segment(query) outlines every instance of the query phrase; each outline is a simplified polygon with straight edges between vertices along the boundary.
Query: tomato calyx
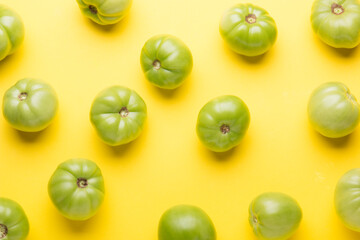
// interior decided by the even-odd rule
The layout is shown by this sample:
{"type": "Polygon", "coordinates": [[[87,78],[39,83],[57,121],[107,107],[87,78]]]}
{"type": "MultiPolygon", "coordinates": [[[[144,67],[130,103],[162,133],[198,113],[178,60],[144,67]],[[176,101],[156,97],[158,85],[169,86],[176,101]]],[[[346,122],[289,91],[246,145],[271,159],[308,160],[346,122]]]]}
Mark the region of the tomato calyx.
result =
{"type": "Polygon", "coordinates": [[[161,68],[161,64],[159,60],[155,60],[152,64],[154,69],[157,70],[159,70],[161,68]]]}
{"type": "Polygon", "coordinates": [[[23,101],[27,99],[28,94],[26,92],[22,92],[18,95],[18,99],[21,101],[23,101]]]}
{"type": "Polygon", "coordinates": [[[224,124],[220,127],[220,131],[224,134],[226,134],[230,132],[230,126],[226,124],[224,124]]]}
{"type": "Polygon", "coordinates": [[[332,13],[336,15],[342,15],[340,14],[344,13],[345,10],[342,5],[336,4],[338,3],[333,3],[331,6],[332,13]]]}
{"type": "Polygon", "coordinates": [[[122,107],[119,112],[120,116],[123,118],[127,117],[129,115],[129,111],[126,107],[122,107]]]}
{"type": "Polygon", "coordinates": [[[89,5],[89,10],[92,12],[90,13],[97,14],[98,12],[97,8],[93,5],[89,5]]]}
{"type": "Polygon", "coordinates": [[[2,224],[0,224],[0,239],[2,239],[6,238],[6,237],[8,233],[8,229],[6,225],[2,224]]]}
{"type": "Polygon", "coordinates": [[[83,178],[78,178],[77,180],[77,184],[79,188],[85,188],[88,186],[88,182],[87,179],[83,178]]]}
{"type": "Polygon", "coordinates": [[[256,23],[256,20],[257,18],[255,14],[250,14],[245,17],[245,21],[250,24],[252,24],[256,23]]]}

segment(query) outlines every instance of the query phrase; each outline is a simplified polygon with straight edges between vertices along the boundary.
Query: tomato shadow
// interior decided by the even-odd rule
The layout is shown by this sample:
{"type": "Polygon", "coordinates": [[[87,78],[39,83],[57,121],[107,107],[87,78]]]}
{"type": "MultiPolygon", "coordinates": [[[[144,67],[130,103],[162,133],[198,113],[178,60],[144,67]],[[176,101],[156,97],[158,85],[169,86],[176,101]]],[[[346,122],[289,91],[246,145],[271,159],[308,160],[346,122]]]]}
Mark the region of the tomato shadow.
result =
{"type": "Polygon", "coordinates": [[[242,55],[237,53],[233,51],[224,43],[223,47],[227,53],[226,55],[230,55],[233,58],[246,63],[249,65],[254,65],[259,64],[265,61],[269,55],[269,52],[273,50],[271,48],[269,51],[261,55],[257,56],[252,56],[254,57],[242,55]]]}
{"type": "Polygon", "coordinates": [[[325,50],[334,54],[337,56],[345,58],[350,58],[354,56],[356,54],[358,47],[357,47],[350,49],[342,48],[338,48],[332,47],[323,42],[319,37],[314,34],[313,33],[313,37],[318,46],[319,46],[325,50]]]}
{"type": "Polygon", "coordinates": [[[354,138],[354,136],[355,132],[346,136],[339,138],[329,138],[324,136],[312,129],[310,129],[317,139],[318,140],[330,146],[330,147],[337,148],[342,149],[340,148],[345,148],[350,145],[351,145],[351,143],[354,138]]]}
{"type": "Polygon", "coordinates": [[[0,62],[0,69],[7,68],[5,69],[10,69],[10,68],[15,70],[17,68],[15,67],[9,67],[9,65],[17,65],[21,63],[21,59],[23,59],[24,52],[23,47],[22,45],[16,52],[8,56],[2,60],[0,62]]]}
{"type": "Polygon", "coordinates": [[[87,25],[96,30],[100,32],[106,33],[119,32],[123,32],[126,27],[127,25],[128,27],[128,23],[131,19],[131,14],[129,14],[119,22],[114,24],[108,25],[102,25],[98,24],[90,19],[84,16],[80,16],[84,18],[83,21],[85,21],[87,25]]]}

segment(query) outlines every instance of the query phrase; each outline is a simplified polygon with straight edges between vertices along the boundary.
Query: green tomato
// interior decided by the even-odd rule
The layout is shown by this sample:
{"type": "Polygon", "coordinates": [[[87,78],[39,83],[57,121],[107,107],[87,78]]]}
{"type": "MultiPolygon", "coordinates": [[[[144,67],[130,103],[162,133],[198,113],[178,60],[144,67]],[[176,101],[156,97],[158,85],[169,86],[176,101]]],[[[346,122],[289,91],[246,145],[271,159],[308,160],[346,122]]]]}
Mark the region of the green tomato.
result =
{"type": "Polygon", "coordinates": [[[99,93],[93,102],[90,113],[90,119],[98,134],[103,141],[109,145],[114,146],[128,143],[136,139],[142,131],[147,115],[147,108],[145,103],[141,97],[133,90],[119,86],[112,86],[99,93]]]}
{"type": "Polygon", "coordinates": [[[237,53],[247,56],[256,56],[261,55],[268,51],[275,43],[277,36],[277,28],[274,20],[266,10],[252,4],[237,4],[225,12],[220,23],[220,31],[221,35],[230,48],[237,53]]]}
{"type": "Polygon", "coordinates": [[[249,127],[250,119],[250,114],[247,105],[238,97],[229,95],[225,95],[216,98],[208,102],[199,112],[196,129],[198,137],[205,146],[211,150],[217,152],[222,152],[227,151],[238,145],[249,127]]]}
{"type": "Polygon", "coordinates": [[[357,126],[360,120],[359,109],[359,105],[355,97],[350,92],[348,88],[344,84],[337,82],[331,82],[320,85],[317,89],[315,89],[310,98],[308,105],[308,117],[311,124],[315,130],[324,136],[331,138],[336,138],[343,137],[353,132],[357,126]]]}
{"type": "Polygon", "coordinates": [[[142,69],[147,79],[155,86],[166,89],[174,89],[180,86],[191,72],[193,65],[193,60],[192,55],[188,47],[179,39],[173,36],[167,35],[159,35],[151,38],[146,42],[141,52],[141,57],[140,57],[142,69]]]}
{"type": "Polygon", "coordinates": [[[122,20],[128,13],[130,9],[132,4],[132,0],[76,0],[83,14],[90,19],[95,22],[101,25],[107,25],[114,24],[122,20]]]}
{"type": "Polygon", "coordinates": [[[93,162],[86,159],[70,159],[60,164],[52,175],[48,184],[48,192],[51,199],[55,206],[60,212],[65,217],[72,220],[77,220],[79,221],[88,219],[95,215],[99,209],[104,199],[104,181],[100,168],[93,162]]]}
{"type": "Polygon", "coordinates": [[[29,232],[29,224],[28,219],[24,211],[20,205],[14,201],[9,199],[4,198],[0,198],[0,240],[25,240],[29,232]]]}
{"type": "Polygon", "coordinates": [[[274,192],[267,193],[264,193],[255,198],[251,203],[249,207],[249,222],[255,234],[259,239],[268,240],[285,240],[291,237],[298,228],[302,218],[302,212],[300,207],[295,200],[286,194],[274,192]]]}
{"type": "Polygon", "coordinates": [[[360,2],[357,0],[315,0],[312,9],[311,18],[312,28],[322,41],[331,46],[337,48],[355,48],[360,42],[360,2]]]}
{"type": "Polygon", "coordinates": [[[51,86],[46,83],[36,79],[27,78],[18,81],[16,84],[6,91],[3,100],[3,114],[5,118],[15,129],[26,132],[35,132],[43,130],[51,123],[55,116],[58,108],[58,102],[56,93],[51,86]]]}
{"type": "Polygon", "coordinates": [[[4,5],[0,5],[0,60],[3,60],[7,56],[15,52],[19,48],[22,43],[24,39],[24,26],[22,21],[19,15],[15,12],[4,5]]]}
{"type": "Polygon", "coordinates": [[[204,211],[199,208],[194,206],[184,205],[178,205],[167,210],[162,216],[159,223],[158,232],[158,240],[216,240],[216,234],[214,226],[210,218],[204,211]]]}

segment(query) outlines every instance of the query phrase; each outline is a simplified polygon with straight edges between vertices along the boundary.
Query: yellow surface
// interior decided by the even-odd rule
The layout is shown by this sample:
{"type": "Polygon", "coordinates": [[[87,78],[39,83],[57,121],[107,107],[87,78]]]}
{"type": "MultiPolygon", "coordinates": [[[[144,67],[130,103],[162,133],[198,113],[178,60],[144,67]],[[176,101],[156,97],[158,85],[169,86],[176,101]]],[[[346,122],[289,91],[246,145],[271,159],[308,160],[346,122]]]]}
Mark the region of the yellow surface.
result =
{"type": "Polygon", "coordinates": [[[337,51],[321,43],[312,32],[309,20],[312,0],[255,0],[251,2],[267,9],[276,21],[279,33],[275,46],[263,57],[250,59],[233,54],[224,44],[218,31],[219,19],[225,10],[239,1],[233,0],[134,0],[130,15],[120,23],[112,27],[99,27],[83,17],[75,1],[15,0],[1,1],[16,10],[22,17],[26,26],[26,39],[20,50],[0,63],[0,96],[19,79],[26,77],[40,78],[49,82],[57,91],[60,102],[60,110],[54,123],[46,130],[37,134],[24,134],[14,130],[0,116],[0,195],[18,201],[24,208],[30,220],[31,228],[28,240],[93,239],[156,240],[158,220],[163,212],[173,205],[185,203],[199,206],[209,214],[215,224],[219,240],[255,239],[247,220],[249,203],[257,195],[266,191],[281,191],[297,199],[303,210],[303,221],[292,240],[343,240],[360,239],[360,235],[344,228],[336,216],[333,206],[333,191],[338,178],[348,170],[359,166],[360,144],[360,129],[349,137],[338,141],[328,140],[315,133],[308,125],[306,111],[308,97],[314,88],[325,81],[342,81],[360,98],[360,50],[337,51]],[[47,194],[47,181],[59,163],[75,156],[94,160],[103,171],[107,192],[104,204],[96,216],[86,222],[73,222],[65,219],[56,211],[47,194]],[[117,84],[135,89],[144,99],[148,107],[148,119],[143,134],[133,143],[117,148],[108,147],[100,141],[90,123],[88,115],[93,98],[101,89],[117,84]],[[196,136],[195,125],[199,110],[209,99],[224,94],[235,94],[247,103],[252,117],[249,130],[240,146],[228,153],[214,154],[203,147],[196,136]],[[169,33],[181,38],[191,49],[194,59],[194,68],[191,76],[181,88],[173,92],[158,90],[145,80],[139,62],[141,48],[148,38],[159,33],[169,33]]]}

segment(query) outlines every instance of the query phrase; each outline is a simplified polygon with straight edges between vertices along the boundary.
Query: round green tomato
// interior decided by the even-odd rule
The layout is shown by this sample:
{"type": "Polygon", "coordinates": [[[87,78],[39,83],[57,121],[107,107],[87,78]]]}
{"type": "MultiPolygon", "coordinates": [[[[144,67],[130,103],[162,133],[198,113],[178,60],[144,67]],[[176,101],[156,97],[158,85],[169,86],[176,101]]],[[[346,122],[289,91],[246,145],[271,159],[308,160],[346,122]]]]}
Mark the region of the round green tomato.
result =
{"type": "Polygon", "coordinates": [[[216,98],[208,102],[199,112],[196,129],[198,137],[205,146],[211,150],[217,152],[224,152],[238,145],[249,127],[250,119],[250,114],[247,105],[238,97],[229,95],[225,95],[216,98]]]}
{"type": "Polygon", "coordinates": [[[256,56],[261,55],[268,51],[275,43],[277,36],[277,28],[274,20],[266,10],[252,4],[237,4],[225,12],[220,23],[220,31],[221,35],[230,48],[237,53],[247,56],[256,56]]]}
{"type": "Polygon", "coordinates": [[[308,105],[308,117],[311,124],[315,130],[324,136],[331,138],[336,138],[343,137],[354,131],[358,124],[360,119],[359,110],[359,105],[355,97],[350,92],[348,88],[344,84],[337,82],[331,82],[320,85],[317,89],[315,89],[310,98],[308,105]]]}
{"type": "Polygon", "coordinates": [[[312,9],[311,18],[312,28],[322,41],[331,46],[337,48],[355,48],[360,42],[360,2],[357,0],[315,0],[312,9]]]}
{"type": "Polygon", "coordinates": [[[16,84],[6,91],[3,100],[3,114],[5,118],[15,129],[26,132],[35,132],[43,130],[51,123],[55,116],[58,108],[58,102],[56,93],[51,86],[46,83],[36,79],[27,78],[18,81],[16,84]]]}
{"type": "Polygon", "coordinates": [[[29,232],[29,224],[28,219],[24,211],[20,205],[14,201],[9,199],[4,198],[0,198],[0,240],[25,240],[29,232]]]}
{"type": "Polygon", "coordinates": [[[193,62],[192,55],[188,47],[179,39],[173,36],[167,35],[159,35],[151,38],[146,42],[141,52],[141,63],[142,69],[147,79],[155,86],[166,89],[173,89],[179,87],[190,73],[193,66],[193,62]]]}
{"type": "Polygon", "coordinates": [[[158,240],[216,240],[216,234],[214,226],[210,218],[204,211],[199,208],[194,206],[184,205],[178,205],[167,210],[162,216],[159,223],[158,232],[158,240]]]}
{"type": "Polygon", "coordinates": [[[95,22],[101,25],[107,25],[114,24],[122,20],[128,13],[130,9],[132,4],[132,0],[76,0],[83,14],[90,19],[95,22]]]}
{"type": "Polygon", "coordinates": [[[300,207],[295,200],[286,194],[273,192],[269,192],[260,195],[252,201],[249,207],[249,222],[255,234],[259,239],[268,240],[285,240],[291,237],[298,228],[302,218],[302,212],[300,207]]]}
{"type": "Polygon", "coordinates": [[[104,199],[104,180],[100,169],[94,162],[84,159],[70,159],[60,164],[52,175],[48,184],[48,192],[51,199],[55,206],[60,212],[65,217],[72,220],[85,220],[90,218],[96,214],[100,207],[104,199]]]}
{"type": "Polygon", "coordinates": [[[22,21],[19,15],[15,12],[4,5],[0,5],[0,60],[4,59],[7,56],[15,52],[19,47],[22,43],[24,39],[24,26],[22,21]]]}
{"type": "Polygon", "coordinates": [[[92,104],[90,115],[90,119],[98,134],[103,141],[109,145],[114,146],[128,143],[136,139],[142,131],[147,115],[147,108],[145,103],[141,97],[133,90],[119,86],[112,86],[99,93],[92,104]]]}
{"type": "Polygon", "coordinates": [[[335,208],[338,215],[347,228],[355,231],[360,232],[360,217],[359,213],[360,209],[360,168],[356,168],[349,171],[342,176],[338,182],[336,187],[334,196],[335,208]]]}

